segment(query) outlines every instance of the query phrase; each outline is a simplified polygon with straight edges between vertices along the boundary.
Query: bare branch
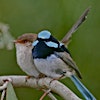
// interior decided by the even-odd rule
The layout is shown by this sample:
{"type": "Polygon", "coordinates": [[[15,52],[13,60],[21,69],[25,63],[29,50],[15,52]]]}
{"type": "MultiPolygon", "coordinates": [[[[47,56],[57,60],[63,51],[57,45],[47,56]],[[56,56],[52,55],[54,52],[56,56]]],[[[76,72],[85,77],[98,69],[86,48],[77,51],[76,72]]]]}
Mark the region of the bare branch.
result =
{"type": "Polygon", "coordinates": [[[6,94],[6,90],[5,89],[2,91],[1,98],[0,100],[4,100],[5,94],[6,94]]]}
{"type": "Polygon", "coordinates": [[[89,10],[90,12],[90,7],[88,7],[80,17],[72,27],[66,34],[62,40],[60,41],[66,44],[70,41],[69,40],[74,32],[78,29],[81,24],[86,20],[89,10]]]}
{"type": "Polygon", "coordinates": [[[7,80],[1,87],[0,85],[0,90],[3,90],[7,88],[8,82],[7,80]]]}
{"type": "MultiPolygon", "coordinates": [[[[51,90],[50,88],[47,92],[49,93],[47,94],[51,99],[52,100],[57,100],[55,96],[50,92],[51,90]],[[49,90],[50,90],[50,91],[49,92],[49,90]]],[[[45,89],[41,89],[45,92],[47,91],[45,89]]],[[[44,92],[43,96],[45,94],[44,92]]],[[[40,99],[41,99],[41,98],[40,97],[40,99]]]]}
{"type": "Polygon", "coordinates": [[[0,76],[0,85],[3,85],[4,83],[3,79],[4,80],[5,80],[9,78],[12,80],[12,85],[16,87],[25,87],[38,88],[51,89],[51,91],[56,93],[61,96],[64,100],[82,100],[74,94],[69,88],[66,88],[68,87],[64,85],[58,81],[54,80],[53,82],[52,79],[48,78],[37,79],[33,78],[27,79],[27,82],[26,79],[27,76],[0,76]],[[38,80],[38,85],[37,83],[38,80]]]}
{"type": "MultiPolygon", "coordinates": [[[[51,89],[47,89],[49,90],[44,91],[44,93],[39,100],[43,100],[45,98],[43,97],[47,97],[45,96],[50,93],[51,89]]],[[[57,100],[57,99],[56,98],[56,100],[57,100]]]]}

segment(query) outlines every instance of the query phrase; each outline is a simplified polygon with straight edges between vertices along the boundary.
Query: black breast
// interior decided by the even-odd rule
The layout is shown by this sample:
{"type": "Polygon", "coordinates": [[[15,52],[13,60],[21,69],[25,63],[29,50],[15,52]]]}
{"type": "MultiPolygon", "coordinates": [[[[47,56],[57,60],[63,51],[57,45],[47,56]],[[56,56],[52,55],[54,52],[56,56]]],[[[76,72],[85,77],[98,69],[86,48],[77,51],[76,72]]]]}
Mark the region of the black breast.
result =
{"type": "Polygon", "coordinates": [[[48,47],[42,40],[41,42],[37,42],[39,43],[32,49],[32,54],[33,58],[47,58],[45,57],[49,56],[54,53],[54,52],[53,48],[48,47]]]}

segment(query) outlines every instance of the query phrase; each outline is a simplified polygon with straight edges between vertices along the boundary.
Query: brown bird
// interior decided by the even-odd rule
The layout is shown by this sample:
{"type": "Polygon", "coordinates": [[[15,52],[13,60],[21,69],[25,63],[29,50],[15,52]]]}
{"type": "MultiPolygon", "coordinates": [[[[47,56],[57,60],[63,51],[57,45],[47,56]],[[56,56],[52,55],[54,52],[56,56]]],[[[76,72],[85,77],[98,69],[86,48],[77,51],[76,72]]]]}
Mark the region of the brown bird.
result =
{"type": "Polygon", "coordinates": [[[17,62],[19,66],[26,74],[30,76],[35,76],[33,77],[38,78],[40,74],[40,73],[36,68],[33,61],[32,56],[32,47],[33,49],[32,45],[33,41],[35,41],[37,37],[37,34],[29,33],[25,33],[27,34],[24,34],[20,36],[15,40],[14,41],[16,49],[16,52],[17,62]]]}

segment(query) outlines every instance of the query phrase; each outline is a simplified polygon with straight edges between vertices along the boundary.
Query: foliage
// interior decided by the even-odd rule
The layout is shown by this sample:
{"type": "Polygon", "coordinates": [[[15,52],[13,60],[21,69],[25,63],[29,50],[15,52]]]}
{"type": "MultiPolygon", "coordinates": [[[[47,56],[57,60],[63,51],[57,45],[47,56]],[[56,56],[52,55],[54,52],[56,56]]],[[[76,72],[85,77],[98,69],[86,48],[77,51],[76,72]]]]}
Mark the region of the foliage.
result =
{"type": "Polygon", "coordinates": [[[7,93],[6,100],[18,100],[14,91],[14,89],[11,83],[9,82],[7,87],[7,91],[6,95],[7,93]]]}

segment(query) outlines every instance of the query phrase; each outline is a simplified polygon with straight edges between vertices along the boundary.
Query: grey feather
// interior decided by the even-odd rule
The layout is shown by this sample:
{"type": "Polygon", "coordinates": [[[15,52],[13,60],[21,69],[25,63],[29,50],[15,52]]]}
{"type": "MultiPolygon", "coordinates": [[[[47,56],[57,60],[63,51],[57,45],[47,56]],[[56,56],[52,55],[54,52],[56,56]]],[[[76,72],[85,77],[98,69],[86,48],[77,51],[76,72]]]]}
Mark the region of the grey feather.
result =
{"type": "Polygon", "coordinates": [[[61,59],[68,65],[75,70],[77,74],[79,77],[79,78],[83,78],[81,76],[81,74],[77,66],[68,53],[64,52],[54,52],[56,56],[57,56],[61,59]]]}

